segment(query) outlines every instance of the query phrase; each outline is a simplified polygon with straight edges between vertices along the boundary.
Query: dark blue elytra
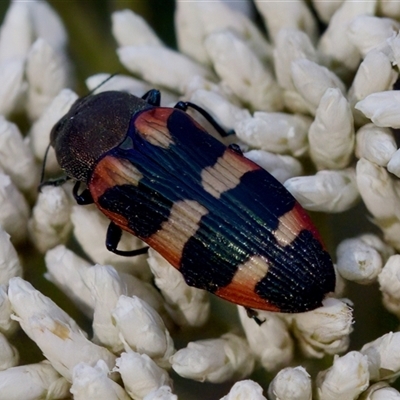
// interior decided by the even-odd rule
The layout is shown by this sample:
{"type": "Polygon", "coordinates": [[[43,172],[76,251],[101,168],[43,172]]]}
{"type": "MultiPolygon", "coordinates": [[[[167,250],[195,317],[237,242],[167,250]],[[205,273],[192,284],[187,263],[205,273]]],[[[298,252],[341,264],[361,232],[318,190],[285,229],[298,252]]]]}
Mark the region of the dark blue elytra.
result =
{"type": "Polygon", "coordinates": [[[111,156],[129,161],[144,175],[137,186],[127,185],[111,187],[98,200],[100,206],[125,217],[130,228],[143,240],[159,230],[163,222],[168,220],[170,211],[174,203],[181,200],[195,200],[207,208],[208,214],[202,217],[197,231],[184,246],[181,259],[180,271],[188,284],[213,292],[228,285],[232,281],[238,266],[254,255],[264,256],[270,263],[268,274],[256,286],[256,293],[285,312],[297,312],[319,307],[323,295],[334,290],[334,273],[332,268],[325,268],[331,264],[329,256],[320,243],[308,230],[303,231],[290,246],[282,247],[278,245],[272,232],[278,227],[280,217],[294,208],[295,200],[275,178],[262,169],[244,174],[239,185],[225,192],[217,199],[203,189],[201,182],[201,173],[204,168],[214,165],[227,149],[223,144],[203,131],[183,112],[176,110],[168,117],[167,128],[172,134],[174,143],[167,149],[150,144],[136,132],[135,120],[141,113],[136,114],[132,119],[128,135],[132,147],[124,145],[109,152],[111,156]]]}

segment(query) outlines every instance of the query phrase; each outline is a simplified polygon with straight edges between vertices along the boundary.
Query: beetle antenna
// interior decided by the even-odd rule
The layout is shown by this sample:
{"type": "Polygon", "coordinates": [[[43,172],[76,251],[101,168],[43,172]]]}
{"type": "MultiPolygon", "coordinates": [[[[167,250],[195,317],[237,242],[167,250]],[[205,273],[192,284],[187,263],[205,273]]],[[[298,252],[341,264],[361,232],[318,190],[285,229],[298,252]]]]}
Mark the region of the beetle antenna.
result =
{"type": "Polygon", "coordinates": [[[40,185],[41,186],[44,180],[45,170],[46,163],[48,154],[51,145],[50,142],[46,148],[46,149],[43,160],[41,172],[40,185]]]}
{"type": "Polygon", "coordinates": [[[83,97],[87,97],[94,94],[95,91],[109,81],[115,76],[120,74],[119,72],[115,72],[109,76],[94,88],[85,96],[83,97]]]}
{"type": "Polygon", "coordinates": [[[52,180],[44,181],[45,169],[48,154],[51,145],[50,142],[46,149],[43,160],[41,174],[40,183],[38,186],[38,191],[41,192],[42,187],[47,186],[58,186],[62,185],[66,182],[71,179],[69,176],[66,176],[52,180]]]}

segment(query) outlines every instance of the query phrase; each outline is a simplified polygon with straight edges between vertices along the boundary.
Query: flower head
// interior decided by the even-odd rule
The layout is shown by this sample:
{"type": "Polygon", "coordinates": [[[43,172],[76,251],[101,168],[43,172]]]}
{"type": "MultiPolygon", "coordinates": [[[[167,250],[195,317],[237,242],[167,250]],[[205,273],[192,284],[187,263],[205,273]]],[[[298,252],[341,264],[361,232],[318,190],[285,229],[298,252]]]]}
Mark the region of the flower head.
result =
{"type": "MultiPolygon", "coordinates": [[[[230,135],[220,141],[241,146],[245,156],[273,174],[305,209],[321,213],[315,218],[330,254],[336,254],[337,297],[343,293],[348,299],[325,298],[320,308],[299,314],[257,313],[231,305],[189,285],[201,275],[211,288],[221,288],[215,283],[225,272],[216,264],[210,272],[200,269],[188,280],[154,249],[137,257],[122,257],[106,250],[114,245],[110,222],[96,207],[75,205],[70,181],[63,186],[43,186],[38,194],[36,189],[51,129],[79,98],[73,85],[75,68],[82,77],[77,59],[66,52],[68,34],[62,19],[46,1],[11,1],[0,29],[0,395],[9,399],[60,399],[72,395],[77,399],[187,399],[205,398],[207,385],[191,384],[190,380],[212,382],[225,400],[252,399],[310,400],[313,395],[321,399],[365,399],[398,398],[400,394],[388,385],[400,375],[400,332],[382,334],[391,320],[385,320],[388,310],[400,319],[400,203],[399,96],[396,88],[400,62],[400,7],[398,2],[310,1],[274,2],[254,1],[268,35],[258,28],[248,1],[175,2],[176,50],[168,47],[142,15],[130,10],[118,10],[108,17],[115,43],[100,42],[98,33],[80,35],[93,41],[89,52],[106,61],[114,57],[129,72],[109,78],[115,67],[85,78],[89,94],[113,90],[129,92],[140,98],[153,87],[160,90],[162,107],[172,107],[180,101],[195,103],[211,115],[211,119],[189,111],[199,124],[215,136],[212,118],[230,135]],[[364,325],[375,340],[365,344],[358,332],[364,325]],[[44,355],[25,361],[31,345],[44,355]],[[21,343],[13,336],[20,327],[27,334],[21,343]],[[379,282],[384,308],[376,302],[377,286],[379,282]],[[320,357],[328,368],[318,373],[320,357]],[[41,267],[43,258],[47,271],[43,280],[41,267]],[[350,344],[361,351],[346,352],[350,344]],[[360,292],[369,294],[360,302],[360,292]],[[226,382],[233,383],[227,393],[226,382]]],[[[143,248],[143,241],[125,232],[117,246],[121,252],[143,248]]],[[[51,146],[43,169],[46,177],[62,173],[51,146]]],[[[179,233],[189,240],[199,223],[189,212],[189,225],[181,221],[179,233]]],[[[247,244],[258,246],[258,236],[250,237],[243,235],[243,250],[226,246],[228,255],[247,251],[247,244]]],[[[269,204],[274,193],[266,192],[257,200],[262,208],[269,204]]],[[[120,225],[128,225],[117,211],[107,215],[120,225]]],[[[150,217],[127,205],[134,218],[150,217]]],[[[255,217],[249,209],[244,220],[250,228],[255,217]]],[[[89,14],[75,13],[90,28],[89,14]]],[[[261,221],[270,228],[272,243],[280,231],[261,221]]],[[[291,269],[291,252],[280,268],[291,269]]],[[[271,298],[287,284],[282,280],[273,290],[271,298]]],[[[269,268],[268,259],[250,267],[269,268]]],[[[206,229],[219,230],[213,220],[206,229]]],[[[148,130],[169,131],[166,125],[148,130]]],[[[204,247],[213,252],[205,234],[204,247]]],[[[295,223],[289,233],[298,238],[295,223]]],[[[177,248],[176,243],[166,241],[166,247],[177,248]]],[[[239,289],[232,300],[241,302],[239,289]]],[[[243,265],[237,275],[247,276],[243,265]]],[[[182,206],[178,216],[189,210],[182,206]]],[[[291,218],[284,214],[278,222],[291,218]]],[[[199,257],[195,250],[188,256],[199,257]]]]}

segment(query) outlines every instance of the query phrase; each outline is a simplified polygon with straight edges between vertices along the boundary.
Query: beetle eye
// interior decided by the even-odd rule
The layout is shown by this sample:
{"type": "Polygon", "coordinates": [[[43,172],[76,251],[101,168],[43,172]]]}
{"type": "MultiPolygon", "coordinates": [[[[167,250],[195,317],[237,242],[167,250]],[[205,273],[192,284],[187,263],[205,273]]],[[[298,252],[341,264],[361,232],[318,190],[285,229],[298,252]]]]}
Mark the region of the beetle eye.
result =
{"type": "Polygon", "coordinates": [[[50,143],[53,145],[60,130],[62,130],[65,123],[65,119],[64,117],[60,119],[53,127],[50,134],[50,143]]]}

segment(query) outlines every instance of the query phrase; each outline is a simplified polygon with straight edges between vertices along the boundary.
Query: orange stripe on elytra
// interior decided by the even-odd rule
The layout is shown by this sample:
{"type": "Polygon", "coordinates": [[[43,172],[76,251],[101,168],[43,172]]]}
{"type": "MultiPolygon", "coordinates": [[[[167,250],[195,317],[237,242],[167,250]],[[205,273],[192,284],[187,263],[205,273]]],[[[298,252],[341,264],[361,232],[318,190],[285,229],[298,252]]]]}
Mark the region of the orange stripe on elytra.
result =
{"type": "Polygon", "coordinates": [[[111,156],[106,156],[97,164],[93,172],[88,185],[91,194],[95,202],[108,189],[125,184],[137,186],[142,176],[141,172],[129,161],[111,156]]]}
{"type": "Polygon", "coordinates": [[[324,242],[319,232],[312,221],[310,217],[299,203],[296,202],[295,206],[294,206],[293,210],[296,214],[299,221],[302,225],[304,229],[310,231],[316,240],[320,242],[324,250],[325,248],[326,250],[324,242]]]}
{"type": "Polygon", "coordinates": [[[177,111],[171,108],[157,107],[152,109],[144,111],[136,118],[134,123],[138,133],[141,136],[152,145],[164,148],[168,148],[174,142],[167,126],[168,119],[172,113],[177,111]]]}
{"type": "Polygon", "coordinates": [[[145,240],[147,243],[166,258],[173,266],[179,269],[183,250],[185,245],[190,238],[195,234],[199,227],[199,223],[202,217],[209,212],[206,208],[194,200],[183,200],[177,202],[172,206],[168,220],[163,223],[158,231],[145,240]]]}
{"type": "Polygon", "coordinates": [[[93,199],[98,208],[111,220],[117,225],[123,229],[135,235],[135,232],[129,228],[127,218],[117,213],[104,208],[98,202],[100,196],[101,196],[109,189],[111,189],[117,186],[128,184],[129,185],[137,185],[142,177],[142,175],[130,161],[110,156],[102,158],[96,166],[89,181],[88,186],[93,199]]]}
{"type": "Polygon", "coordinates": [[[226,286],[219,289],[215,293],[216,295],[231,302],[236,303],[248,308],[252,308],[269,311],[279,311],[278,307],[270,303],[266,300],[260,297],[256,292],[256,285],[268,274],[269,266],[268,262],[264,257],[258,256],[252,256],[244,263],[238,266],[237,270],[231,282],[226,286]]]}
{"type": "Polygon", "coordinates": [[[287,212],[279,218],[279,224],[276,230],[272,232],[279,245],[284,246],[290,245],[305,228],[308,229],[308,221],[303,221],[304,213],[301,212],[301,208],[296,204],[291,210],[287,212]]]}
{"type": "Polygon", "coordinates": [[[203,188],[215,198],[219,198],[225,192],[236,187],[240,182],[243,175],[249,172],[260,169],[260,167],[256,164],[230,149],[226,149],[222,156],[217,159],[214,165],[204,168],[201,174],[203,188]]]}
{"type": "Polygon", "coordinates": [[[279,224],[276,230],[272,232],[279,245],[284,246],[290,245],[298,236],[302,231],[306,230],[310,231],[315,238],[322,244],[323,248],[325,248],[321,237],[308,215],[298,202],[296,202],[294,207],[279,218],[279,224]]]}

